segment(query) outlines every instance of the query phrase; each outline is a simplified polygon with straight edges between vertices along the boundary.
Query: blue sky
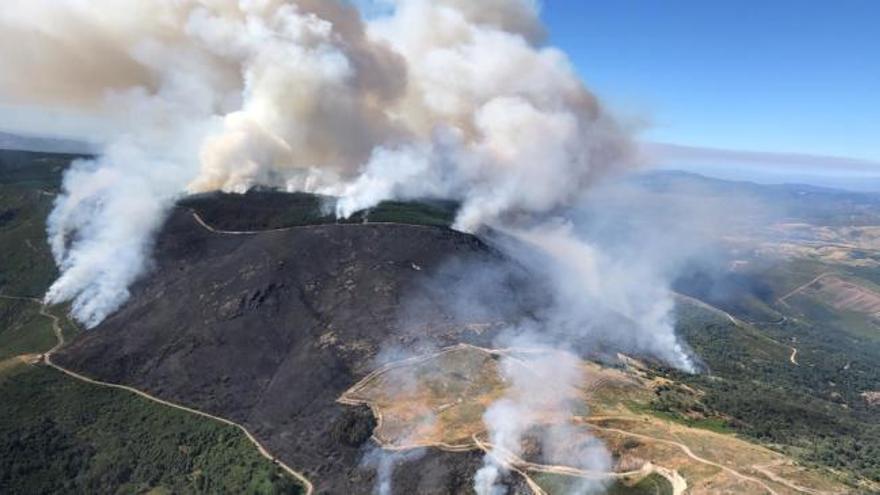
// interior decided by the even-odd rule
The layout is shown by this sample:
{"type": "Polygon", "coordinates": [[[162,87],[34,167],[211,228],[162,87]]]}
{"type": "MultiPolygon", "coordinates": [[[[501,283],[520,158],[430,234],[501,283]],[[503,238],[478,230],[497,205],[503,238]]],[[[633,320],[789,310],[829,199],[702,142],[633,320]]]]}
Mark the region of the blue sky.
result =
{"type": "Polygon", "coordinates": [[[704,147],[842,156],[880,161],[880,0],[543,0],[543,12],[551,42],[568,53],[587,84],[622,114],[651,122],[643,137],[649,140],[704,147]]]}
{"type": "MultiPolygon", "coordinates": [[[[541,3],[550,43],[566,51],[588,86],[600,95],[617,113],[634,122],[648,122],[641,137],[648,141],[704,148],[783,153],[785,162],[826,173],[856,170],[867,173],[860,163],[818,163],[789,155],[822,155],[853,158],[871,161],[873,173],[880,177],[880,0],[534,0],[541,3]]],[[[0,105],[0,113],[8,130],[37,133],[49,121],[56,133],[67,135],[102,126],[100,119],[92,122],[79,113],[0,105]]],[[[714,155],[685,153],[698,167],[719,160],[737,168],[746,163],[768,166],[779,161],[777,156],[714,155]]],[[[349,0],[361,6],[388,8],[388,0],[349,0]]],[[[670,161],[680,166],[681,153],[670,153],[670,161]]]]}

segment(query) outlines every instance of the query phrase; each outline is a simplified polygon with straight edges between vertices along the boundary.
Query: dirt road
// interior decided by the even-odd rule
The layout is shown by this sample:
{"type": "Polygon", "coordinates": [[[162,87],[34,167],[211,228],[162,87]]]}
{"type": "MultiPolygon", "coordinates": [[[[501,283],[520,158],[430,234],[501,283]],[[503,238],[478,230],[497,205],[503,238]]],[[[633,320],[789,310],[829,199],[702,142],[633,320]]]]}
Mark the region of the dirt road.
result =
{"type": "Polygon", "coordinates": [[[584,418],[584,422],[594,428],[603,431],[611,432],[644,440],[656,442],[674,446],[680,449],[689,457],[698,462],[721,469],[742,480],[758,485],[772,495],[779,495],[778,493],[759,479],[743,474],[731,468],[698,456],[686,445],[682,443],[670,440],[662,439],[614,428],[602,427],[589,422],[590,418],[584,418]]]}
{"type": "Polygon", "coordinates": [[[355,227],[385,225],[392,225],[396,226],[405,225],[409,227],[428,229],[435,229],[435,226],[410,223],[403,224],[394,222],[374,222],[368,221],[356,223],[321,223],[301,225],[268,229],[244,231],[225,230],[216,228],[211,225],[206,221],[195,211],[191,211],[193,217],[200,226],[209,232],[220,235],[230,235],[243,236],[274,232],[283,232],[302,229],[312,229],[323,228],[331,225],[340,226],[355,227]]]}
{"type": "Polygon", "coordinates": [[[276,458],[242,425],[221,417],[200,411],[164,400],[137,389],[122,385],[104,382],[92,379],[60,366],[52,361],[52,355],[64,345],[65,341],[62,329],[58,317],[48,311],[48,307],[39,299],[0,295],[2,299],[23,300],[33,302],[40,305],[40,315],[51,319],[53,328],[57,341],[54,347],[42,355],[42,359],[45,364],[73,378],[93,385],[117,389],[126,391],[162,405],[214,420],[237,428],[244,433],[250,442],[254,444],[261,455],[275,464],[303,484],[306,495],[312,495],[314,491],[312,483],[303,475],[276,458]]]}
{"type": "MultiPolygon", "coordinates": [[[[656,473],[667,479],[671,484],[676,495],[686,494],[688,482],[678,471],[647,463],[639,471],[625,472],[593,472],[562,465],[555,466],[532,463],[496,447],[474,435],[471,442],[455,445],[431,442],[391,445],[376,434],[373,438],[379,446],[392,450],[409,450],[415,448],[431,447],[457,452],[478,449],[493,457],[499,464],[523,477],[535,495],[544,495],[545,491],[539,487],[529,473],[540,472],[591,479],[630,478],[656,473]]],[[[812,495],[827,494],[813,489],[801,487],[768,469],[773,465],[751,466],[758,472],[767,477],[767,481],[697,455],[684,443],[602,426],[595,423],[605,420],[642,420],[637,416],[592,416],[575,418],[591,428],[676,447],[694,461],[722,470],[745,483],[755,486],[755,494],[762,490],[769,495],[780,495],[768,482],[778,483],[796,491],[812,495]]],[[[349,404],[369,404],[381,426],[383,413],[369,401],[357,397],[357,393],[378,376],[394,368],[420,362],[461,348],[471,348],[490,353],[511,353],[514,349],[492,350],[464,344],[459,344],[434,353],[387,364],[367,376],[340,397],[339,402],[349,404]]],[[[790,361],[796,365],[797,348],[791,347],[792,351],[790,361]]],[[[731,321],[738,325],[747,325],[731,316],[731,321]]]]}
{"type": "Polygon", "coordinates": [[[836,274],[832,272],[827,272],[819,275],[810,281],[795,288],[781,297],[777,299],[777,303],[782,304],[786,304],[785,300],[793,296],[817,282],[826,277],[832,275],[836,274]]]}
{"type": "Polygon", "coordinates": [[[668,480],[672,486],[674,495],[683,495],[687,489],[687,482],[677,471],[661,467],[649,462],[644,463],[639,470],[624,472],[603,472],[589,471],[562,465],[548,465],[529,462],[510,452],[483,441],[474,434],[473,439],[475,446],[491,457],[502,466],[523,476],[534,495],[545,495],[546,491],[541,488],[527,472],[532,471],[600,481],[602,480],[635,478],[642,479],[654,473],[658,474],[668,480]]]}
{"type": "Polygon", "coordinates": [[[780,476],[768,468],[784,465],[786,461],[778,461],[773,463],[764,465],[753,465],[752,467],[766,476],[770,479],[791,489],[810,495],[828,495],[828,493],[798,485],[787,479],[780,476]]]}
{"type": "MultiPolygon", "coordinates": [[[[690,303],[727,319],[734,325],[740,328],[754,327],[747,323],[738,319],[726,311],[706,303],[698,299],[679,293],[675,293],[675,297],[690,303]]],[[[784,345],[761,332],[756,332],[757,335],[766,340],[780,346],[787,347],[792,351],[789,360],[793,365],[799,365],[796,359],[797,349],[793,347],[784,345]]],[[[780,322],[775,322],[772,324],[780,324],[785,322],[787,317],[783,316],[780,322]]],[[[805,287],[816,281],[816,279],[809,283],[804,286],[805,287]]]]}
{"type": "Polygon", "coordinates": [[[725,318],[737,327],[744,327],[746,324],[729,313],[717,307],[711,305],[693,297],[683,294],[675,292],[674,296],[679,299],[690,303],[708,311],[716,314],[725,318]]]}

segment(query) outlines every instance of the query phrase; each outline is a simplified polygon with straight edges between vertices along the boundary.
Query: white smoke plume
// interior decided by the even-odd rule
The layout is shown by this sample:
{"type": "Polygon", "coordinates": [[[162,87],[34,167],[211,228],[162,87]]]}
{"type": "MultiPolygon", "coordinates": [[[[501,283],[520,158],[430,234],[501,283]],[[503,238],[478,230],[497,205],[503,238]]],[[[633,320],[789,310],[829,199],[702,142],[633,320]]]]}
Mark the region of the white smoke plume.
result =
{"type": "MultiPolygon", "coordinates": [[[[346,216],[384,200],[434,197],[461,201],[455,228],[471,232],[489,226],[507,231],[547,255],[558,302],[568,308],[550,323],[569,334],[588,333],[592,307],[600,306],[636,323],[622,343],[688,370],[693,367],[671,330],[669,293],[657,276],[604,255],[569,229],[555,225],[525,228],[575,204],[598,180],[630,168],[633,160],[630,137],[581,82],[564,53],[545,44],[536,0],[395,0],[386,14],[365,21],[355,7],[341,0],[33,0],[12,2],[0,9],[0,102],[75,113],[108,122],[105,134],[84,136],[105,143],[99,159],[78,161],[68,172],[49,222],[50,244],[62,274],[45,295],[48,302],[73,301],[73,316],[92,328],[127,300],[129,287],[148,270],[152,240],[177,198],[188,193],[220,190],[240,193],[258,185],[339,196],[338,215],[346,216]]],[[[514,394],[491,407],[486,416],[492,443],[513,451],[532,420],[530,394],[541,389],[512,376],[514,394]]],[[[491,494],[499,467],[490,454],[476,482],[491,494]]],[[[607,455],[600,447],[584,454],[591,467],[606,469],[607,455]]],[[[555,381],[570,368],[550,362],[555,381]]]]}
{"type": "Polygon", "coordinates": [[[344,216],[385,199],[433,196],[462,200],[457,228],[472,231],[518,213],[542,213],[567,205],[597,179],[629,163],[629,139],[583,85],[563,53],[542,43],[543,32],[534,0],[494,0],[490,2],[398,0],[387,15],[365,22],[355,7],[338,0],[37,0],[8,4],[0,13],[0,101],[74,111],[111,121],[116,131],[98,137],[107,144],[101,159],[76,166],[67,177],[50,226],[53,249],[63,274],[46,296],[51,303],[73,299],[75,317],[93,327],[127,299],[127,288],[148,266],[150,239],[175,198],[185,193],[218,190],[241,192],[258,185],[341,196],[338,213],[344,216]]]}
{"type": "Polygon", "coordinates": [[[425,449],[415,449],[404,451],[389,451],[373,446],[364,455],[361,462],[362,466],[375,469],[376,473],[376,477],[373,492],[376,495],[392,495],[393,491],[393,479],[395,470],[399,464],[403,464],[417,460],[425,454],[425,449]]]}
{"type": "MultiPolygon", "coordinates": [[[[588,441],[579,443],[574,428],[566,423],[576,414],[572,391],[576,391],[583,378],[579,357],[572,354],[548,349],[546,352],[515,357],[505,356],[500,363],[508,387],[504,396],[488,407],[483,419],[487,427],[492,450],[485,456],[483,465],[475,476],[474,487],[477,495],[501,495],[507,492],[506,487],[499,482],[509,460],[523,457],[523,441],[530,429],[542,425],[537,439],[544,453],[539,461],[549,464],[561,465],[594,473],[597,477],[583,480],[577,487],[576,494],[594,493],[603,489],[606,479],[601,475],[612,472],[612,456],[600,442],[582,432],[581,436],[588,441]]],[[[517,344],[524,345],[522,339],[517,344]]]]}
{"type": "Polygon", "coordinates": [[[674,300],[664,274],[658,273],[652,263],[640,263],[638,259],[610,256],[578,235],[572,223],[547,221],[531,229],[510,230],[510,234],[535,248],[547,258],[524,260],[535,267],[541,266],[552,282],[554,300],[553,307],[548,313],[549,320],[546,324],[562,343],[569,342],[575,337],[588,335],[595,330],[606,339],[614,339],[621,349],[657,358],[687,372],[695,372],[695,364],[675,334],[673,315],[674,300]],[[612,318],[621,319],[616,325],[612,318]],[[615,327],[612,332],[606,327],[615,327]]]}

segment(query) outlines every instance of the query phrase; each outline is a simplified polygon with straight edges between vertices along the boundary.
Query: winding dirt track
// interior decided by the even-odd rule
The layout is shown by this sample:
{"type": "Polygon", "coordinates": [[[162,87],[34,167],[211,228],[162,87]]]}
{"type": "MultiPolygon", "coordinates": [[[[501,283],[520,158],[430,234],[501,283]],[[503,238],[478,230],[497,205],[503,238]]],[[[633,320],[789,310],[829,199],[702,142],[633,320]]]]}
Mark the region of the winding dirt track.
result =
{"type": "MultiPolygon", "coordinates": [[[[314,486],[306,477],[275,457],[242,425],[227,419],[181,405],[169,402],[132,387],[95,380],[82,375],[58,365],[51,360],[52,354],[62,347],[65,343],[63,334],[58,317],[48,312],[48,307],[39,299],[27,297],[0,295],[1,299],[29,301],[40,305],[40,314],[52,320],[53,328],[57,341],[56,345],[41,356],[42,362],[47,365],[75,379],[94,385],[118,389],[133,393],[156,403],[214,420],[239,429],[254,444],[261,455],[275,464],[302,483],[305,489],[305,495],[314,495],[314,486]]],[[[323,227],[327,225],[306,225],[254,231],[232,231],[217,229],[206,222],[196,211],[192,211],[192,215],[195,221],[208,232],[219,235],[253,235],[270,232],[281,232],[296,229],[303,229],[323,227]]],[[[367,222],[363,223],[339,224],[349,226],[378,225],[400,225],[392,222],[367,222]]],[[[419,225],[410,225],[413,227],[430,228],[434,227],[419,225]]]]}
{"type": "MultiPolygon", "coordinates": [[[[451,452],[459,452],[477,449],[491,456],[507,469],[522,476],[535,495],[547,495],[527,472],[533,471],[591,479],[623,478],[657,473],[672,483],[674,495],[681,495],[687,492],[687,481],[678,471],[647,463],[640,470],[628,472],[592,472],[565,466],[544,465],[528,462],[511,453],[498,448],[474,435],[471,443],[455,445],[433,442],[419,442],[408,444],[390,444],[375,434],[372,439],[384,449],[402,451],[417,448],[432,447],[451,452]]],[[[694,461],[723,470],[741,481],[754,485],[772,495],[780,494],[761,479],[745,474],[732,468],[699,456],[683,443],[613,428],[598,426],[595,422],[606,420],[640,420],[635,416],[591,416],[574,418],[593,429],[674,446],[694,461]]],[[[376,377],[392,369],[426,361],[457,349],[468,348],[490,353],[510,353],[514,349],[492,350],[466,344],[459,344],[441,350],[435,353],[419,356],[387,364],[369,374],[343,394],[337,401],[344,404],[365,404],[370,406],[381,426],[383,418],[381,410],[369,401],[353,397],[376,377]]],[[[798,492],[810,495],[829,495],[833,493],[800,486],[768,469],[783,462],[779,461],[771,464],[750,466],[770,480],[798,492]]],[[[796,349],[792,347],[792,363],[796,365],[796,349]]],[[[732,321],[743,324],[730,315],[732,321]]]]}
{"type": "MultiPolygon", "coordinates": [[[[696,461],[719,468],[742,480],[757,484],[773,495],[779,494],[759,479],[748,476],[730,468],[695,455],[688,446],[678,442],[670,441],[610,428],[605,428],[590,424],[594,428],[675,446],[679,448],[687,455],[696,461]]],[[[578,476],[594,476],[598,473],[589,473],[563,466],[551,466],[511,462],[506,464],[512,470],[517,472],[524,477],[527,483],[536,495],[541,495],[545,493],[518,465],[545,472],[578,476]]],[[[263,232],[286,231],[310,226],[289,227],[259,231],[229,231],[216,229],[207,223],[197,212],[192,211],[193,217],[199,225],[209,232],[222,235],[251,235],[263,232]]],[[[374,377],[396,367],[433,358],[437,355],[430,355],[405,360],[405,362],[390,363],[376,370],[360,381],[350,390],[356,390],[374,377]]],[[[746,324],[725,311],[683,294],[675,295],[712,312],[721,314],[737,327],[744,326],[746,324]]],[[[180,406],[176,406],[126,387],[121,387],[157,401],[161,403],[206,416],[239,427],[255,443],[264,455],[271,459],[262,447],[245,428],[235,423],[180,406]]],[[[669,470],[651,469],[651,472],[657,472],[669,480],[673,485],[675,495],[683,494],[687,488],[686,480],[676,472],[664,472],[669,470]]],[[[469,450],[469,446],[458,445],[434,444],[413,446],[394,446],[391,450],[407,450],[411,448],[431,446],[445,450],[458,451],[469,450]]],[[[477,447],[486,452],[492,451],[491,446],[474,438],[477,447]]],[[[303,477],[284,465],[288,471],[309,486],[308,494],[311,494],[311,484],[303,477]]],[[[634,473],[601,473],[605,476],[622,477],[638,474],[634,473]]],[[[823,274],[807,284],[797,289],[782,299],[810,285],[828,274],[823,274]]],[[[791,364],[798,365],[796,359],[797,349],[791,346],[792,352],[790,358],[791,364]]],[[[348,392],[338,402],[352,404],[365,402],[345,398],[348,392]]],[[[370,406],[380,423],[382,418],[381,412],[370,406]]],[[[383,445],[383,439],[372,437],[378,444],[383,445]]],[[[799,489],[792,485],[783,483],[790,487],[808,493],[812,492],[799,489]]],[[[454,347],[442,350],[439,354],[453,350],[454,347]]],[[[348,225],[363,225],[361,224],[344,224],[348,225]]]]}
{"type": "Polygon", "coordinates": [[[777,303],[786,304],[785,300],[791,297],[802,291],[815,283],[828,276],[836,274],[833,272],[826,272],[819,275],[810,281],[797,287],[781,297],[777,299],[777,303]]]}
{"type": "Polygon", "coordinates": [[[117,389],[126,391],[162,405],[214,420],[237,428],[244,433],[250,442],[254,444],[261,455],[275,464],[299,481],[304,486],[306,495],[311,495],[315,492],[313,485],[306,477],[278,459],[274,456],[242,425],[227,419],[164,400],[137,389],[122,385],[104,382],[92,379],[65,368],[53,362],[51,356],[64,345],[65,341],[58,317],[50,313],[47,306],[40,300],[33,298],[0,295],[4,299],[29,301],[40,305],[40,315],[51,319],[53,328],[57,341],[54,347],[42,355],[42,361],[47,365],[73,378],[93,385],[117,389]]]}
{"type": "Polygon", "coordinates": [[[383,225],[391,225],[396,226],[405,225],[409,227],[427,229],[434,229],[439,228],[435,226],[412,223],[382,222],[367,221],[356,223],[322,223],[299,225],[269,229],[245,231],[224,230],[213,227],[206,221],[195,211],[191,210],[192,215],[195,221],[204,229],[214,234],[220,235],[245,236],[276,232],[285,232],[293,230],[315,229],[324,228],[331,225],[335,226],[356,227],[383,225]]]}
{"type": "MultiPolygon", "coordinates": [[[[669,440],[657,438],[617,429],[601,427],[589,422],[609,419],[628,420],[638,420],[638,418],[629,416],[621,416],[613,417],[607,416],[597,417],[584,417],[579,419],[593,428],[652,441],[663,443],[677,447],[694,460],[698,462],[719,468],[731,474],[739,479],[757,484],[772,494],[777,495],[779,494],[761,480],[741,473],[733,469],[698,456],[685,444],[669,440]]],[[[791,461],[778,460],[767,464],[755,464],[750,467],[759,472],[772,481],[795,491],[811,495],[838,495],[842,492],[830,492],[806,487],[799,485],[769,469],[769,468],[786,464],[791,461]]]]}
{"type": "MultiPolygon", "coordinates": [[[[726,311],[695,298],[679,293],[674,293],[675,297],[695,305],[701,308],[724,317],[730,321],[734,325],[741,328],[745,328],[752,325],[738,319],[726,311]]],[[[794,346],[787,346],[759,332],[761,337],[779,346],[787,347],[792,350],[789,360],[793,365],[798,366],[799,364],[796,359],[798,351],[794,346]]],[[[823,276],[831,274],[827,273],[796,290],[799,290],[813,283],[823,276]]],[[[772,324],[780,324],[786,321],[787,317],[783,316],[779,322],[775,322],[772,324]]]]}
{"type": "Polygon", "coordinates": [[[809,488],[798,485],[787,479],[775,473],[768,468],[783,465],[785,461],[778,461],[773,463],[764,465],[753,465],[752,467],[766,476],[770,479],[791,489],[811,495],[827,495],[827,492],[825,492],[809,488]]]}
{"type": "MultiPolygon", "coordinates": [[[[274,463],[303,484],[306,495],[313,495],[314,487],[306,477],[275,457],[242,425],[227,419],[164,400],[132,387],[94,380],[54,363],[50,357],[66,343],[58,316],[49,312],[47,306],[35,298],[0,295],[1,299],[28,301],[39,305],[41,315],[51,320],[57,342],[55,346],[41,356],[43,363],[75,379],[94,385],[127,391],[159,404],[210,419],[240,429],[262,456],[274,463]]],[[[733,469],[698,456],[685,444],[613,428],[602,427],[589,422],[605,419],[632,419],[627,417],[588,417],[580,419],[592,428],[641,439],[675,446],[695,461],[721,469],[742,480],[758,485],[772,495],[779,494],[761,480],[741,473],[733,469]]],[[[529,463],[519,459],[507,459],[512,462],[503,462],[507,467],[521,475],[536,495],[546,494],[525,471],[529,470],[580,477],[593,478],[601,476],[618,478],[637,475],[645,470],[623,473],[593,473],[564,466],[552,466],[529,463]]],[[[374,377],[393,368],[433,358],[438,354],[449,352],[462,346],[454,346],[431,355],[413,358],[400,362],[390,363],[372,372],[355,386],[354,390],[374,377]]],[[[488,453],[493,451],[492,446],[475,438],[474,445],[442,445],[394,446],[391,450],[407,450],[411,448],[432,446],[443,450],[458,451],[470,450],[475,447],[488,453]]],[[[687,488],[686,480],[676,472],[646,465],[648,470],[662,475],[672,483],[676,495],[683,494],[687,488]]],[[[772,472],[765,466],[753,466],[759,471],[775,481],[800,492],[817,495],[822,492],[798,486],[772,472]]],[[[705,304],[699,305],[723,313],[736,325],[744,324],[731,315],[705,304]]],[[[792,348],[791,362],[796,365],[797,349],[792,348]]],[[[208,230],[212,230],[194,212],[194,217],[208,230]]],[[[363,402],[340,398],[339,403],[363,402]]],[[[380,446],[384,443],[381,438],[373,438],[380,446]]],[[[377,415],[381,421],[381,412],[373,410],[377,415]]]]}
{"type": "Polygon", "coordinates": [[[746,324],[729,313],[721,309],[696,298],[681,293],[673,292],[674,297],[692,304],[710,312],[714,313],[727,319],[733,324],[738,327],[744,327],[746,324]]]}
{"type": "MultiPolygon", "coordinates": [[[[55,346],[41,356],[42,362],[51,367],[75,379],[94,385],[118,389],[133,393],[156,403],[214,420],[237,428],[244,433],[250,442],[254,444],[261,455],[275,464],[302,483],[305,489],[305,495],[314,495],[314,486],[306,477],[275,457],[242,425],[227,419],[164,400],[137,389],[122,385],[104,382],[92,379],[65,368],[53,362],[51,358],[52,354],[62,347],[65,341],[58,317],[48,312],[48,307],[39,299],[27,297],[0,295],[2,299],[27,301],[35,303],[40,305],[40,315],[51,319],[57,342],[55,346]]],[[[304,229],[322,227],[326,225],[306,225],[254,231],[232,231],[217,229],[210,225],[196,212],[192,211],[193,218],[200,226],[209,232],[219,235],[253,235],[269,232],[281,232],[296,229],[304,229]]],[[[366,222],[364,223],[340,224],[350,226],[375,225],[389,224],[398,225],[390,222],[366,222]]],[[[412,225],[414,227],[433,228],[428,226],[412,225]]]]}
{"type": "Polygon", "coordinates": [[[602,427],[588,422],[589,418],[583,418],[585,423],[598,430],[616,433],[622,435],[674,446],[680,449],[689,457],[698,462],[721,469],[739,479],[759,485],[769,493],[773,495],[780,495],[776,491],[759,479],[743,474],[731,468],[698,456],[686,445],[682,443],[670,440],[662,439],[627,431],[613,428],[602,427]]]}
{"type": "Polygon", "coordinates": [[[547,465],[528,462],[514,454],[490,443],[481,441],[475,434],[472,439],[478,448],[509,469],[517,472],[522,475],[535,493],[532,495],[541,495],[547,493],[524,471],[534,471],[593,480],[624,479],[634,477],[644,478],[654,473],[661,475],[669,481],[673,488],[673,495],[683,495],[687,489],[687,481],[677,471],[669,469],[647,462],[638,470],[622,472],[601,472],[585,470],[562,465],[547,465]]]}
{"type": "MultiPolygon", "coordinates": [[[[393,444],[375,433],[372,437],[373,441],[384,449],[392,451],[405,451],[421,448],[431,447],[450,452],[465,452],[475,450],[480,450],[494,458],[507,469],[518,474],[524,479],[534,495],[548,495],[527,472],[532,471],[576,477],[595,480],[612,479],[619,479],[637,476],[645,477],[655,472],[669,480],[673,487],[674,495],[683,495],[687,488],[687,481],[677,472],[648,462],[639,470],[627,472],[602,472],[588,471],[561,465],[547,465],[528,462],[510,452],[504,451],[489,443],[479,439],[477,435],[472,435],[471,442],[454,445],[441,442],[413,442],[405,444],[393,444]]],[[[378,376],[393,369],[420,363],[433,359],[450,352],[463,349],[470,349],[491,354],[508,354],[516,350],[522,352],[546,352],[546,349],[488,349],[464,343],[460,343],[433,353],[388,363],[367,375],[343,394],[336,402],[349,405],[368,405],[377,419],[376,431],[380,430],[384,419],[381,409],[368,400],[356,398],[357,394],[378,376]]],[[[524,367],[528,364],[517,359],[524,367]]]]}

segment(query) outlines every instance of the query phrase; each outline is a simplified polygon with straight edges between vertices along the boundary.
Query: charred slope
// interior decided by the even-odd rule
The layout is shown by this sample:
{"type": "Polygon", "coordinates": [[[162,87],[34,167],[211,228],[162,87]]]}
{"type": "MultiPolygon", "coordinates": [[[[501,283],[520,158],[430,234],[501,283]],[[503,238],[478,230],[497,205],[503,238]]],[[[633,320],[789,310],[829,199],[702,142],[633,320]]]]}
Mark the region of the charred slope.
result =
{"type": "MultiPolygon", "coordinates": [[[[416,351],[463,341],[479,343],[491,338],[491,332],[473,333],[449,317],[449,310],[429,288],[432,277],[440,276],[449,265],[467,266],[471,261],[484,266],[499,261],[499,256],[477,238],[443,228],[397,225],[323,225],[244,235],[213,234],[198,224],[188,209],[177,208],[157,241],[154,273],[134,288],[129,303],[94,330],[86,332],[56,356],[58,363],[106,381],[132,385],[163,398],[241,422],[287,463],[303,471],[314,483],[319,493],[370,493],[377,471],[363,462],[373,424],[370,415],[335,402],[339,395],[376,365],[376,353],[388,348],[416,351]],[[417,307],[422,321],[441,322],[427,327],[399,314],[401,306],[417,307]]],[[[392,479],[400,493],[452,493],[468,487],[480,456],[429,451],[418,459],[404,460],[392,479]]],[[[482,313],[483,318],[501,317],[482,313]]]]}

